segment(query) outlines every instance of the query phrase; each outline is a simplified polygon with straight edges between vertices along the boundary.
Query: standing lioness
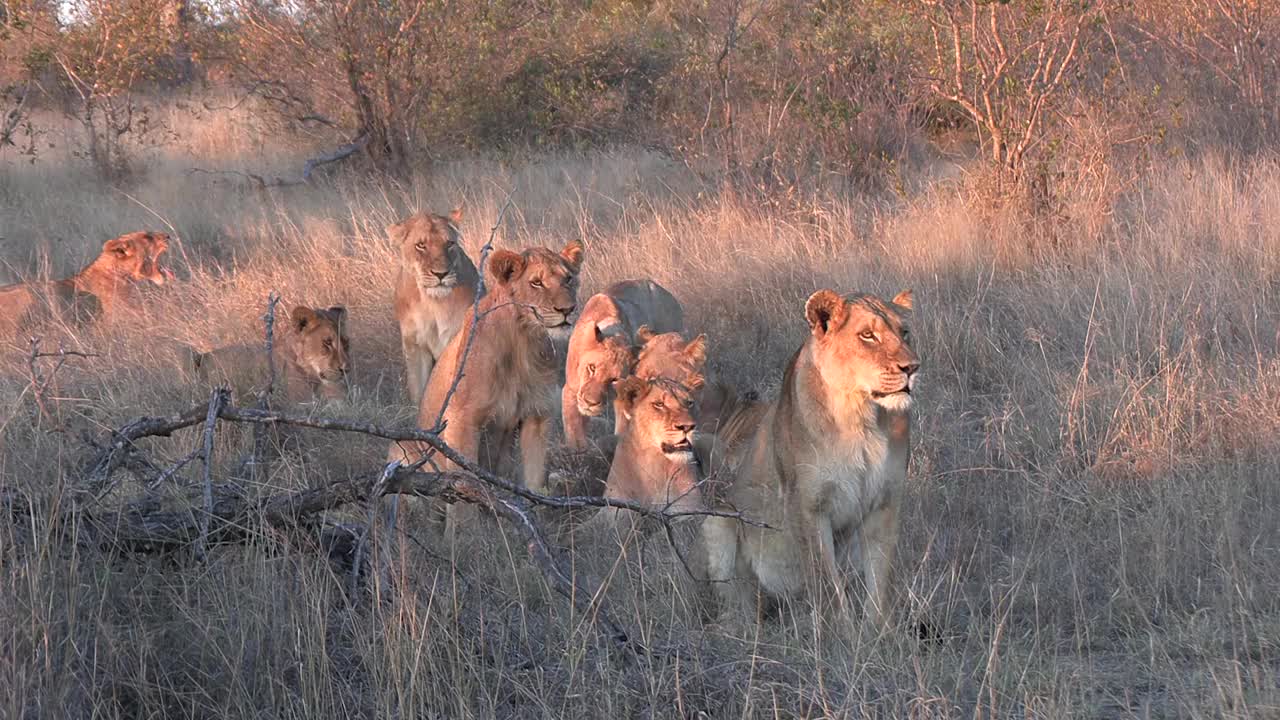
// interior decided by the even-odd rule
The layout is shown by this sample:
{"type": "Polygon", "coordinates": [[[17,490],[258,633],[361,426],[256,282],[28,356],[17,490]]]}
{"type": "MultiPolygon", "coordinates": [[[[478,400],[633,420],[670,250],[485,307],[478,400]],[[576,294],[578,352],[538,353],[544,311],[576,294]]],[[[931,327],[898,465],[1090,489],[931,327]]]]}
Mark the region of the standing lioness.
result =
{"type": "Polygon", "coordinates": [[[666,289],[649,279],[618,281],[589,299],[573,329],[567,348],[565,384],[562,391],[561,408],[566,445],[575,451],[586,448],[585,418],[600,416],[607,405],[613,384],[630,374],[634,365],[638,329],[646,324],[655,333],[676,332],[683,330],[683,313],[680,304],[666,289]]]}
{"type": "Polygon", "coordinates": [[[394,310],[400,329],[410,400],[416,404],[421,402],[422,394],[434,366],[472,309],[478,280],[477,269],[459,243],[460,235],[456,227],[462,216],[462,209],[454,209],[448,217],[434,214],[418,213],[386,228],[387,234],[399,247],[400,262],[395,285],[394,310]]]}
{"type": "MultiPolygon", "coordinates": [[[[487,291],[479,302],[479,314],[466,312],[464,328],[450,342],[428,382],[420,404],[419,427],[434,428],[442,408],[445,425],[441,438],[464,456],[476,461],[483,431],[490,430],[498,448],[499,460],[505,460],[515,431],[519,427],[523,483],[531,489],[541,490],[545,484],[548,422],[558,408],[559,371],[551,339],[567,335],[576,303],[577,277],[583,253],[581,244],[572,241],[559,253],[538,246],[519,252],[495,250],[487,263],[487,291]],[[444,406],[466,351],[468,336],[475,334],[454,394],[444,406]]],[[[414,462],[427,447],[419,443],[392,444],[389,458],[414,462]]]]}
{"type": "Polygon", "coordinates": [[[767,529],[709,516],[701,526],[709,577],[724,602],[743,602],[760,590],[765,597],[784,598],[826,585],[843,598],[846,563],[857,559],[867,590],[866,614],[870,620],[882,626],[887,616],[888,576],[898,534],[897,513],[907,467],[912,386],[920,362],[909,344],[906,317],[912,306],[911,291],[903,291],[889,303],[865,294],[845,298],[823,289],[809,297],[804,311],[812,332],[786,368],[779,398],[761,408],[744,405],[737,411],[744,419],[726,418],[722,432],[751,437],[730,450],[726,463],[729,479],[724,505],[771,526],[767,529]]]}
{"type": "Polygon", "coordinates": [[[159,232],[132,232],[105,242],[98,257],[78,273],[68,278],[47,282],[24,283],[0,286],[0,339],[11,338],[17,331],[51,318],[82,322],[92,319],[101,314],[111,314],[117,307],[129,305],[135,300],[134,285],[144,281],[162,286],[172,274],[160,264],[159,258],[167,250],[169,235],[159,232]]]}

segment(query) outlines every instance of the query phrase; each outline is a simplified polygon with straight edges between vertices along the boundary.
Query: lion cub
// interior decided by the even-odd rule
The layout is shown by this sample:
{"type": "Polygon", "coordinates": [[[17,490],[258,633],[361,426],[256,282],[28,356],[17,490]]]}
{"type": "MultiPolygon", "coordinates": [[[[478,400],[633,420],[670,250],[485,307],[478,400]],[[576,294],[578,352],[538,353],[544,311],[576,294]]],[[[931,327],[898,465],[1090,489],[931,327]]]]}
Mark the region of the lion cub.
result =
{"type": "Polygon", "coordinates": [[[51,318],[82,322],[113,313],[118,307],[131,305],[137,301],[134,285],[144,281],[162,286],[173,274],[161,266],[159,258],[167,250],[169,235],[159,232],[132,232],[105,242],[98,257],[78,273],[68,278],[47,282],[23,283],[0,286],[0,338],[12,338],[20,331],[51,318]]]}
{"type": "MultiPolygon", "coordinates": [[[[427,384],[420,406],[418,427],[432,428],[444,406],[442,439],[467,458],[476,460],[483,433],[488,430],[498,449],[498,471],[505,475],[507,470],[501,463],[507,461],[515,431],[519,427],[523,482],[529,489],[541,491],[545,485],[548,423],[558,409],[559,371],[552,340],[568,336],[571,316],[576,306],[577,281],[583,254],[582,245],[575,240],[558,252],[538,246],[519,252],[496,250],[487,263],[487,290],[479,302],[479,315],[467,312],[462,330],[449,342],[427,384]],[[460,381],[446,408],[445,401],[461,364],[469,335],[475,334],[460,381]]],[[[389,459],[414,462],[428,447],[420,443],[394,443],[389,449],[389,459]]],[[[441,461],[440,469],[449,469],[449,463],[441,461]]]]}
{"type": "Polygon", "coordinates": [[[566,377],[561,399],[561,409],[566,445],[574,451],[586,448],[586,418],[600,416],[604,410],[614,383],[631,374],[635,360],[636,331],[644,325],[659,333],[683,330],[683,311],[678,301],[666,289],[649,279],[619,281],[591,297],[586,303],[569,339],[566,360],[566,377]]]}
{"type": "MultiPolygon", "coordinates": [[[[315,308],[299,305],[290,310],[285,331],[274,337],[273,358],[277,374],[277,388],[283,388],[286,401],[292,404],[317,399],[345,401],[348,393],[349,341],[346,331],[346,309],[342,306],[315,308]]],[[[269,375],[263,347],[257,344],[237,344],[202,353],[193,351],[188,359],[188,369],[203,383],[225,382],[231,385],[238,399],[242,401],[265,388],[269,375]]]]}
{"type": "Polygon", "coordinates": [[[716,438],[729,446],[724,466],[729,484],[721,505],[772,526],[769,530],[724,518],[707,516],[701,527],[709,578],[725,605],[747,602],[759,590],[765,598],[778,599],[825,587],[844,597],[845,572],[854,560],[868,590],[865,609],[868,620],[881,627],[886,623],[889,573],[898,534],[898,507],[907,469],[912,392],[920,362],[909,342],[907,319],[912,308],[911,291],[900,292],[890,303],[869,295],[841,296],[824,289],[810,296],[804,310],[811,334],[787,365],[779,397],[770,403],[741,405],[723,424],[716,438]]]}
{"type": "Polygon", "coordinates": [[[400,261],[394,292],[394,312],[400,328],[403,354],[406,366],[408,392],[413,403],[419,403],[434,366],[472,309],[479,275],[475,266],[459,243],[460,234],[456,226],[463,216],[460,208],[452,211],[448,217],[434,214],[418,213],[385,228],[390,239],[399,245],[400,261]]]}

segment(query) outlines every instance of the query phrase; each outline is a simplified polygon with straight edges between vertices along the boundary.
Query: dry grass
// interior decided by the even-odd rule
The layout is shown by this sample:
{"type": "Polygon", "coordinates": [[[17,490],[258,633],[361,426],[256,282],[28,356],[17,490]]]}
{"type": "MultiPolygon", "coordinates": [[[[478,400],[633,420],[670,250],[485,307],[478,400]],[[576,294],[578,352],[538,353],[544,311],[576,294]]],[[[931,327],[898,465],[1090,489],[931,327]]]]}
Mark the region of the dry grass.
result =
{"type": "MultiPolygon", "coordinates": [[[[205,394],[179,376],[169,340],[207,346],[257,337],[263,300],[274,288],[289,302],[345,303],[351,311],[358,389],[351,415],[409,423],[390,301],[392,250],[381,229],[409,208],[466,207],[463,234],[474,253],[509,189],[515,205],[498,237],[503,246],[586,240],[585,291],[646,270],[683,300],[691,328],[709,333],[712,369],[724,380],[769,392],[803,333],[802,299],[819,287],[917,293],[916,338],[925,363],[900,551],[898,624],[884,640],[816,622],[802,607],[760,626],[703,629],[689,607],[689,588],[658,542],[629,549],[620,563],[594,545],[572,550],[575,568],[602,579],[617,613],[646,644],[680,652],[635,661],[612,649],[548,589],[510,538],[487,531],[453,557],[410,522],[420,546],[401,583],[373,584],[379,602],[349,602],[345,580],[314,555],[280,553],[270,540],[216,550],[204,566],[144,559],[112,560],[59,538],[46,520],[0,526],[0,717],[698,717],[1068,717],[1273,717],[1280,712],[1280,447],[1280,295],[1280,162],[1170,162],[1097,215],[1065,219],[1053,247],[1019,218],[979,211],[950,183],[893,204],[873,198],[820,199],[803,211],[766,211],[699,186],[678,167],[641,151],[586,156],[450,162],[409,186],[353,181],[262,194],[232,182],[183,173],[190,157],[151,155],[148,176],[127,193],[94,187],[74,163],[6,167],[0,181],[0,276],[75,269],[105,237],[144,226],[176,228],[173,262],[184,282],[163,289],[140,317],[72,338],[103,357],[68,362],[45,399],[52,416],[36,411],[22,348],[7,349],[0,368],[0,476],[53,515],[86,455],[79,438],[142,413],[175,409],[205,394]],[[921,617],[941,630],[942,643],[915,640],[921,617]]],[[[384,447],[350,437],[315,443],[308,456],[284,458],[257,492],[316,485],[328,476],[376,467],[384,447]]],[[[262,150],[223,126],[225,141],[191,140],[193,156],[238,147],[248,167],[262,150]]],[[[173,462],[198,442],[190,432],[148,444],[157,459],[173,462]]],[[[124,473],[108,504],[143,495],[139,482],[124,473]]],[[[180,500],[195,492],[195,470],[166,493],[180,500]]],[[[229,464],[244,442],[229,435],[219,445],[229,464]]]]}

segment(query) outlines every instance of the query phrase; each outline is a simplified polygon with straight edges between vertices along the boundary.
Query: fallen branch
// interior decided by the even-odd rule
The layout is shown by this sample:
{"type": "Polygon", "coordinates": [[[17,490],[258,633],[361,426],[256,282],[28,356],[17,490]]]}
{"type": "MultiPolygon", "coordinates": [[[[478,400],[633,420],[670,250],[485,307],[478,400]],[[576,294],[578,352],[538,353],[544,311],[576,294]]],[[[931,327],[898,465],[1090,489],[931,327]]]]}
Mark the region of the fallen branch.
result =
{"type": "MultiPolygon", "coordinates": [[[[685,516],[711,516],[729,518],[757,527],[772,529],[769,525],[745,516],[741,512],[706,509],[672,511],[626,500],[604,497],[547,495],[529,490],[523,486],[495,475],[459,453],[433,432],[416,428],[391,428],[360,421],[303,415],[279,411],[263,411],[229,404],[219,409],[217,418],[231,422],[280,424],[321,430],[350,432],[396,441],[423,442],[475,479],[537,505],[561,509],[592,507],[607,507],[628,510],[642,516],[666,522],[685,516]]],[[[202,404],[178,414],[160,418],[148,417],[138,418],[113,433],[113,440],[90,465],[87,473],[91,478],[118,467],[120,462],[111,460],[137,440],[149,436],[168,436],[178,430],[194,426],[205,419],[208,405],[202,404]]],[[[105,482],[106,478],[98,476],[91,484],[105,482]]]]}

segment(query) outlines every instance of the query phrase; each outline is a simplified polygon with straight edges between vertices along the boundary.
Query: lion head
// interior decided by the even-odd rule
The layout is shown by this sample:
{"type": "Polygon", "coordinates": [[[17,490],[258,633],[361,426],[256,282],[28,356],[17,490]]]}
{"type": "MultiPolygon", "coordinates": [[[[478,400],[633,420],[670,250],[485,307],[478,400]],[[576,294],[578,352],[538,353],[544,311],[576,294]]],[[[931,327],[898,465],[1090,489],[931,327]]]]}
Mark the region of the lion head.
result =
{"type": "Polygon", "coordinates": [[[706,335],[702,334],[687,342],[679,332],[672,332],[654,335],[647,326],[641,326],[636,333],[636,338],[641,347],[635,367],[634,374],[642,379],[665,378],[680,380],[701,374],[706,360],[706,335]]]}
{"type": "Polygon", "coordinates": [[[461,237],[456,225],[462,219],[462,209],[456,208],[447,216],[418,212],[401,222],[387,226],[386,231],[391,240],[399,244],[401,261],[404,267],[410,270],[420,289],[425,295],[436,296],[446,295],[459,284],[458,268],[466,254],[459,244],[461,237]]]}
{"type": "Polygon", "coordinates": [[[596,328],[597,342],[583,351],[578,364],[579,381],[577,400],[578,411],[584,416],[597,417],[603,413],[615,383],[631,374],[636,358],[635,351],[623,337],[616,335],[602,336],[596,328]]]}
{"type": "Polygon", "coordinates": [[[493,253],[488,263],[488,269],[494,284],[520,309],[522,318],[528,322],[546,329],[554,338],[561,339],[566,338],[571,330],[570,316],[576,308],[577,276],[582,263],[583,249],[579,242],[573,241],[566,245],[559,254],[542,247],[529,248],[521,252],[498,250],[493,253]]]}
{"type": "Polygon", "coordinates": [[[345,331],[346,309],[342,306],[333,306],[326,309],[297,306],[290,311],[289,318],[292,331],[286,342],[294,363],[309,382],[319,385],[327,397],[344,396],[349,366],[349,340],[345,331]]]}
{"type": "Polygon", "coordinates": [[[159,257],[167,250],[169,237],[165,232],[132,232],[107,241],[103,245],[101,253],[93,265],[115,277],[135,282],[148,281],[156,285],[163,285],[173,274],[160,264],[159,257]]]}
{"type": "Polygon", "coordinates": [[[906,317],[912,309],[911,291],[905,290],[888,302],[870,295],[855,295],[846,299],[830,290],[819,290],[806,301],[805,312],[813,337],[812,349],[815,367],[826,387],[837,390],[847,389],[864,395],[888,411],[905,411],[911,407],[915,376],[920,366],[919,358],[910,345],[906,317]]]}
{"type": "Polygon", "coordinates": [[[693,438],[695,427],[695,398],[704,381],[700,375],[694,375],[680,382],[663,378],[645,379],[635,376],[628,377],[619,383],[617,389],[620,408],[628,420],[628,431],[639,440],[641,447],[657,448],[668,459],[686,461],[693,460],[693,438]]]}

